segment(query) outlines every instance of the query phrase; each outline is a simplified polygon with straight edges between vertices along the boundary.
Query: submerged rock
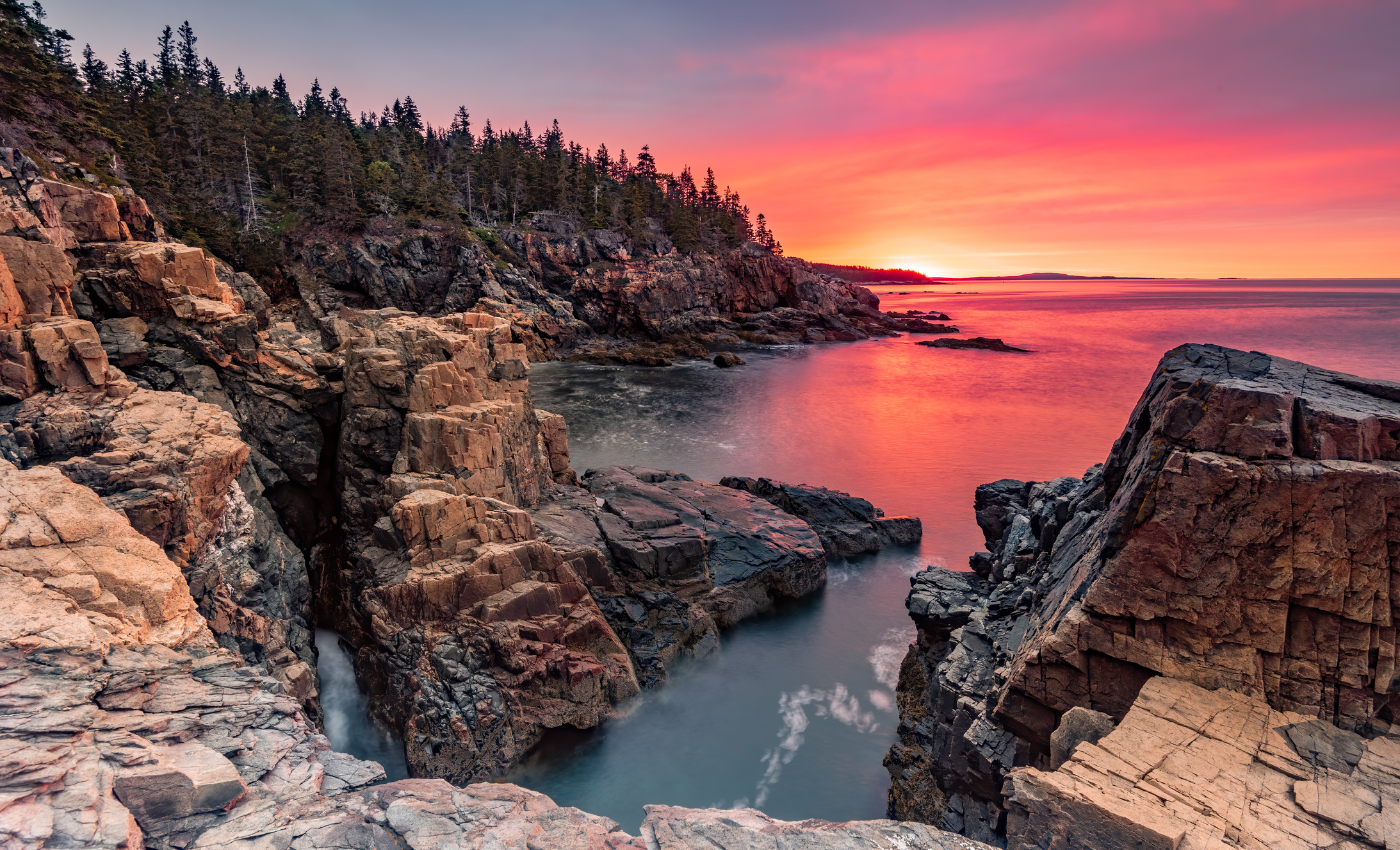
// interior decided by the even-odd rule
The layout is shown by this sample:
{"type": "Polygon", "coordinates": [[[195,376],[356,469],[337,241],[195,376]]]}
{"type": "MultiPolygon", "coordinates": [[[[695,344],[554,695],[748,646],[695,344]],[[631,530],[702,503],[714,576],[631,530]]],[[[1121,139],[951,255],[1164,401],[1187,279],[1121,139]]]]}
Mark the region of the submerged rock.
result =
{"type": "MultiPolygon", "coordinates": [[[[978,337],[964,339],[942,339],[930,341],[922,341],[915,344],[931,347],[967,350],[981,350],[1001,352],[1008,352],[1029,353],[1029,350],[1008,345],[998,338],[978,337]]],[[[957,332],[957,328],[951,328],[946,332],[957,332]]]]}

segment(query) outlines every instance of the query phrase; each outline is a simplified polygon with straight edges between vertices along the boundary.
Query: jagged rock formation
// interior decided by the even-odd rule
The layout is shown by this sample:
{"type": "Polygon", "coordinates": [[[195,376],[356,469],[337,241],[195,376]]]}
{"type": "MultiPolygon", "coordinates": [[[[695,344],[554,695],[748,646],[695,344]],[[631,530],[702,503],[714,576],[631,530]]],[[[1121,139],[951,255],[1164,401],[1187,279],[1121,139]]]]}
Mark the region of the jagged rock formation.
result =
{"type": "MultiPolygon", "coordinates": [[[[840,824],[779,822],[751,810],[718,812],[651,806],[638,838],[622,833],[615,821],[557,807],[544,796],[510,785],[451,786],[440,780],[408,780],[384,785],[381,767],[332,752],[283,688],[219,646],[197,609],[178,566],[119,514],[52,466],[20,470],[0,460],[0,604],[8,613],[0,624],[0,755],[0,840],[13,847],[180,848],[458,847],[703,848],[723,847],[890,848],[925,847],[974,850],[981,845],[920,825],[883,821],[840,824]]],[[[549,547],[532,540],[529,515],[493,500],[424,488],[396,502],[391,516],[409,551],[410,575],[377,591],[372,602],[382,619],[404,609],[417,618],[433,607],[446,622],[483,613],[454,598],[483,578],[522,568],[522,557],[556,558],[556,585],[568,568],[549,547]],[[473,553],[472,568],[492,559],[491,570],[460,570],[473,553]]],[[[435,633],[428,664],[450,672],[444,679],[455,697],[481,686],[481,677],[461,675],[478,647],[435,633]]],[[[486,619],[497,623],[535,613],[535,586],[509,599],[488,595],[486,619]]],[[[594,618],[533,619],[529,627],[587,631],[601,622],[593,607],[594,618]]],[[[575,612],[591,610],[581,585],[574,581],[575,612]]],[[[564,679],[589,675],[570,660],[564,679]]],[[[543,636],[525,633],[515,648],[543,636]]],[[[190,403],[200,413],[215,409],[190,403]]]]}
{"type": "Polygon", "coordinates": [[[588,470],[579,488],[560,488],[531,512],[540,535],[559,551],[589,553],[580,559],[581,573],[615,633],[628,647],[641,685],[651,687],[665,680],[667,667],[681,654],[706,655],[718,645],[715,627],[727,627],[772,607],[777,600],[805,596],[825,585],[826,559],[810,526],[773,508],[769,503],[723,486],[695,481],[680,473],[635,467],[588,470]]]}
{"type": "Polygon", "coordinates": [[[541,229],[494,230],[489,240],[460,241],[435,232],[367,235],[336,247],[312,246],[300,252],[295,274],[303,298],[316,317],[332,315],[344,306],[356,309],[412,308],[429,316],[471,310],[508,318],[533,361],[562,356],[661,366],[678,356],[703,357],[711,349],[779,343],[854,340],[899,329],[917,332],[943,332],[924,320],[888,318],[878,311],[878,298],[866,289],[817,272],[801,260],[776,256],[752,243],[719,255],[680,255],[663,236],[636,240],[617,231],[550,232],[556,223],[541,222],[541,229]]]}
{"type": "MultiPolygon", "coordinates": [[[[500,773],[554,726],[594,726],[642,687],[660,683],[676,657],[713,651],[718,629],[825,583],[823,544],[801,515],[844,510],[841,533],[908,538],[918,520],[886,519],[862,500],[815,489],[783,510],[746,492],[651,470],[605,470],[577,479],[562,417],[532,408],[527,381],[529,359],[574,352],[662,359],[733,332],[768,341],[853,339],[884,330],[873,296],[756,249],[724,257],[680,258],[659,242],[633,245],[605,231],[562,241],[531,234],[506,235],[500,249],[521,262],[513,268],[479,244],[460,246],[460,268],[439,281],[431,239],[387,253],[372,241],[308,260],[297,279],[305,300],[275,304],[252,278],[164,236],[138,197],[43,179],[31,161],[7,150],[0,182],[5,227],[0,235],[0,449],[3,483],[13,488],[6,586],[37,598],[17,605],[7,705],[44,716],[67,712],[57,726],[10,722],[20,776],[42,762],[38,780],[5,778],[0,830],[19,841],[169,847],[234,843],[268,833],[269,818],[283,818],[288,842],[361,841],[366,817],[391,822],[410,797],[435,810],[464,794],[440,783],[411,784],[358,798],[326,796],[380,779],[377,769],[329,752],[311,725],[317,713],[312,620],[336,627],[358,647],[357,669],[378,710],[403,733],[412,771],[464,782],[500,773]],[[77,519],[51,505],[33,514],[30,481],[68,494],[77,519]],[[58,540],[100,547],[98,559],[50,548],[58,540]],[[642,355],[602,332],[651,340],[642,355]],[[435,317],[398,310],[406,300],[435,317]]],[[[928,838],[922,827],[784,825],[753,815],[742,827],[675,810],[654,820],[667,846],[692,846],[701,834],[783,835],[804,846],[928,838]]],[[[479,813],[457,822],[468,835],[487,815],[525,835],[577,826],[617,847],[638,842],[590,815],[524,823],[524,810],[502,815],[500,801],[524,792],[475,790],[479,813]]]]}
{"type": "Polygon", "coordinates": [[[1167,353],[1105,464],[1080,478],[1034,484],[1005,480],[978,488],[975,508],[990,550],[972,557],[973,575],[929,569],[915,577],[908,604],[920,634],[901,671],[901,735],[886,761],[893,778],[890,814],[938,823],[990,841],[1006,831],[1002,781],[1014,766],[1049,767],[1051,737],[1064,713],[1077,705],[1123,719],[1146,681],[1157,675],[1259,698],[1276,710],[1308,715],[1365,735],[1385,732],[1396,719],[1393,577],[1400,530],[1400,385],[1336,373],[1257,353],[1190,344],[1167,353]]]}
{"type": "Polygon", "coordinates": [[[805,485],[793,485],[764,478],[726,477],[720,481],[723,486],[743,490],[768,501],[782,510],[807,522],[820,538],[828,557],[847,557],[878,552],[884,544],[915,545],[923,538],[920,518],[907,516],[887,517],[867,500],[837,491],[805,485]]]}

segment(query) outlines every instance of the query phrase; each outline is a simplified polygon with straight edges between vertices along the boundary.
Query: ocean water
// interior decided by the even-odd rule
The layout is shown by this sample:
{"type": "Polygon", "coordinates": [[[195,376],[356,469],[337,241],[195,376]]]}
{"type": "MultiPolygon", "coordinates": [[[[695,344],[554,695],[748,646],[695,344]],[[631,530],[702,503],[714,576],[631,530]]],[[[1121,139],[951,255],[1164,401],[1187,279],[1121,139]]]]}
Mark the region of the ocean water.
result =
{"type": "Polygon", "coordinates": [[[575,469],[632,463],[678,470],[711,482],[725,475],[761,476],[840,489],[867,498],[890,514],[914,514],[923,520],[923,545],[832,565],[825,592],[723,634],[718,655],[676,667],[669,683],[622,707],[621,715],[593,731],[560,730],[504,779],[547,793],[559,803],[614,818],[634,833],[648,803],[694,806],[754,806],[780,819],[883,817],[888,779],[881,762],[897,727],[892,688],[913,629],[902,606],[910,575],[930,563],[960,569],[983,544],[970,507],[975,486],[1004,477],[1032,480],[1078,474],[1106,457],[1162,352],[1184,342],[1207,342],[1260,351],[1367,376],[1400,380],[1400,280],[1372,281],[1150,281],[986,282],[877,288],[884,309],[945,311],[966,336],[995,336],[1032,354],[933,349],[916,345],[926,335],[742,353],[749,365],[724,371],[704,362],[649,369],[554,363],[535,365],[530,376],[536,405],[567,417],[575,469]]]}

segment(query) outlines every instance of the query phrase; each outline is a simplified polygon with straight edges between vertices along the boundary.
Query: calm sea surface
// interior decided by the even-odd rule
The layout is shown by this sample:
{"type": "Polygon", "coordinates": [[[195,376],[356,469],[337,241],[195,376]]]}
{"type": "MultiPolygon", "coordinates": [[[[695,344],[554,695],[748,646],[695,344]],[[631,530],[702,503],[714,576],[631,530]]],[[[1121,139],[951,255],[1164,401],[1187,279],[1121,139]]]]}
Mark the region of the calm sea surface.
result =
{"type": "MultiPolygon", "coordinates": [[[[839,489],[867,498],[890,514],[915,514],[923,519],[923,546],[832,565],[824,593],[723,634],[720,654],[676,668],[669,683],[624,707],[625,715],[594,731],[555,734],[506,779],[546,793],[559,803],[614,818],[634,834],[648,802],[696,807],[753,805],[778,818],[843,820],[883,817],[888,778],[880,762],[898,725],[892,698],[897,668],[913,631],[903,607],[909,576],[929,563],[961,568],[982,543],[970,506],[976,485],[1005,477],[1035,480],[1079,473],[1104,459],[1162,352],[1184,342],[1209,342],[1268,353],[1367,376],[1400,380],[1400,281],[1309,281],[986,282],[877,288],[884,310],[941,309],[966,336],[992,336],[1034,351],[1030,355],[944,350],[914,345],[922,336],[742,353],[749,365],[725,371],[703,362],[650,370],[553,363],[534,366],[531,380],[536,406],[567,417],[575,469],[632,463],[678,470],[711,482],[725,475],[763,476],[839,489]]],[[[337,685],[326,698],[332,744],[353,750],[378,737],[360,723],[354,689],[337,685]]],[[[323,638],[322,677],[339,662],[323,638]]]]}

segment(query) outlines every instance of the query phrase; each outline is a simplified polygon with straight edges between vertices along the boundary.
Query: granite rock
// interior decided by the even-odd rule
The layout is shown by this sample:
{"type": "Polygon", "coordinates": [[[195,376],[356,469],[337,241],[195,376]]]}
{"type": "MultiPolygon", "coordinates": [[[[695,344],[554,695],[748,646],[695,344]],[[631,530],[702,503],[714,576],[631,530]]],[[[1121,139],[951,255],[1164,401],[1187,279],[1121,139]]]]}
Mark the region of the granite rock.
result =
{"type": "Polygon", "coordinates": [[[989,549],[972,557],[977,589],[927,610],[972,608],[963,626],[940,616],[922,622],[913,602],[937,596],[921,573],[909,600],[920,634],[901,679],[901,704],[911,706],[887,762],[894,780],[891,814],[915,814],[949,824],[975,808],[994,835],[1005,832],[1001,782],[1016,765],[1050,768],[1052,734],[1070,708],[1089,708],[1121,721],[1143,685],[1156,674],[1261,698],[1275,710],[1309,714],[1343,729],[1376,735],[1394,722],[1391,578],[1399,487],[1400,387],[1259,354],[1191,344],[1167,353],[1105,464],[1081,478],[1035,483],[1004,481],[978,488],[976,509],[989,549]],[[947,802],[931,811],[910,812],[911,789],[937,785],[947,802]]]}
{"type": "Polygon", "coordinates": [[[1274,710],[1262,698],[1225,690],[1208,690],[1181,680],[1159,677],[1146,683],[1118,727],[1097,742],[1081,744],[1068,761],[1052,773],[1031,767],[1014,769],[1006,779],[1008,849],[1077,848],[1089,850],[1129,847],[1192,848],[1227,847],[1291,850],[1320,847],[1389,847],[1396,842],[1395,822],[1400,810],[1400,746],[1393,737],[1364,737],[1308,715],[1274,710]]]}

